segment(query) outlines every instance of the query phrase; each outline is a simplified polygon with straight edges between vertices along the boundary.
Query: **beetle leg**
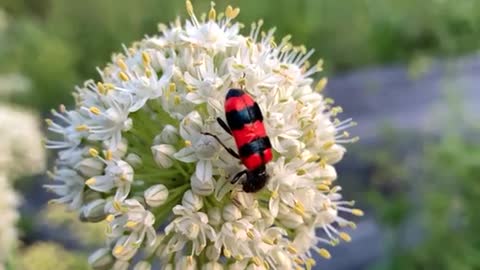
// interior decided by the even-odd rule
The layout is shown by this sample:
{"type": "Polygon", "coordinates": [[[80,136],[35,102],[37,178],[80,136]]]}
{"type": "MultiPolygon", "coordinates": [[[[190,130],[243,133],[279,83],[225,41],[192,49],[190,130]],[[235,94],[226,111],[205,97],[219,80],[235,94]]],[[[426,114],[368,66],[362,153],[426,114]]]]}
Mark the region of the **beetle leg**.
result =
{"type": "Polygon", "coordinates": [[[203,135],[206,135],[211,136],[216,139],[218,143],[219,143],[224,147],[226,151],[234,157],[238,159],[240,159],[240,156],[232,149],[226,146],[216,135],[206,132],[202,132],[203,135]]]}
{"type": "Polygon", "coordinates": [[[238,172],[230,182],[232,184],[234,184],[238,182],[241,177],[245,174],[247,174],[247,170],[243,170],[243,171],[238,172]]]}
{"type": "Polygon", "coordinates": [[[220,126],[229,134],[232,135],[232,133],[230,129],[226,123],[219,117],[217,117],[217,121],[220,126]]]}

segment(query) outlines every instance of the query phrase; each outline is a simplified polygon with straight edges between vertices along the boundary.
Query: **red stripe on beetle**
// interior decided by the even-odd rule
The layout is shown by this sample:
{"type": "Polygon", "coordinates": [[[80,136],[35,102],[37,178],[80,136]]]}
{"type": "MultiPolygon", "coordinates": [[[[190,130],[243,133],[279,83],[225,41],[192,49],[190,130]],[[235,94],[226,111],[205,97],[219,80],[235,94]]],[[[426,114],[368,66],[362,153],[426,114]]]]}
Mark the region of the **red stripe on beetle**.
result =
{"type": "Polygon", "coordinates": [[[249,124],[245,124],[242,129],[238,130],[232,130],[232,134],[235,140],[238,149],[244,145],[249,143],[256,139],[257,138],[265,137],[266,135],[266,131],[264,126],[262,122],[258,120],[254,122],[249,124]]]}
{"type": "Polygon", "coordinates": [[[270,148],[263,150],[263,163],[267,163],[272,160],[273,156],[272,157],[272,152],[270,148]]]}
{"type": "Polygon", "coordinates": [[[254,105],[255,101],[248,95],[245,94],[239,97],[231,97],[226,100],[225,105],[225,110],[226,112],[233,111],[240,111],[246,108],[254,105]]]}
{"type": "Polygon", "coordinates": [[[264,164],[264,163],[260,154],[256,153],[247,157],[241,158],[242,162],[248,170],[253,170],[264,164]]]}

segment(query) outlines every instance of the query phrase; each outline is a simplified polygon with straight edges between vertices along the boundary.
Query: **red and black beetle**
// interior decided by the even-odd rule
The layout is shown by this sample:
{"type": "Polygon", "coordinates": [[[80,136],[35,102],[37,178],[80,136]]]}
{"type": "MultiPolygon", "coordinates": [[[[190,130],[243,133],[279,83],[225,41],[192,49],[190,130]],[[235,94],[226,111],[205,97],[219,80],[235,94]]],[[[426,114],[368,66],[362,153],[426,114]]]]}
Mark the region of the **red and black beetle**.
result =
{"type": "Polygon", "coordinates": [[[212,136],[233,156],[241,161],[247,169],[236,174],[232,180],[232,184],[236,182],[245,174],[246,178],[242,183],[244,192],[256,192],[262,189],[266,184],[268,180],[268,176],[265,165],[272,160],[272,155],[271,144],[266,132],[263,122],[263,116],[258,105],[251,96],[241,89],[230,89],[226,95],[225,106],[226,117],[228,125],[220,118],[217,118],[218,124],[228,133],[234,137],[238,151],[238,153],[224,145],[217,136],[210,133],[203,133],[206,135],[212,136]]]}

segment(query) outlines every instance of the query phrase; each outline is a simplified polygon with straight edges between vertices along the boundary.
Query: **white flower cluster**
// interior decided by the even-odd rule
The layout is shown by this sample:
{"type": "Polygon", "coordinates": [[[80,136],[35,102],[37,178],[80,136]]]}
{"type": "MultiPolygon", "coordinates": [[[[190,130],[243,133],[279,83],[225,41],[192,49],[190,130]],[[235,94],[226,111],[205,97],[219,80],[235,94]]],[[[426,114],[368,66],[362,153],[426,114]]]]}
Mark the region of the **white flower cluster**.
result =
{"type": "Polygon", "coordinates": [[[3,269],[3,265],[16,245],[17,235],[15,227],[18,218],[18,214],[16,208],[19,203],[19,199],[11,187],[9,180],[21,176],[38,173],[44,170],[45,156],[44,150],[40,142],[41,134],[38,124],[38,119],[30,112],[11,106],[0,104],[0,121],[2,124],[0,127],[0,188],[0,213],[2,213],[2,220],[0,223],[0,269],[3,269]]]}
{"type": "Polygon", "coordinates": [[[10,254],[15,246],[17,233],[16,234],[15,224],[18,219],[18,214],[16,210],[19,201],[17,196],[11,188],[10,184],[7,177],[4,173],[0,173],[0,195],[2,199],[0,202],[0,213],[2,213],[2,222],[0,222],[0,270],[3,269],[3,265],[8,258],[10,254]]]}
{"type": "Polygon", "coordinates": [[[75,92],[76,108],[68,111],[64,106],[53,112],[56,120],[47,119],[48,128],[53,134],[47,142],[47,147],[59,150],[55,168],[49,175],[57,182],[46,186],[59,196],[54,202],[65,203],[78,212],[82,220],[93,222],[103,221],[107,223],[107,246],[95,252],[89,260],[94,269],[127,269],[136,255],[135,269],[150,269],[152,260],[159,260],[163,269],[282,269],[309,268],[314,264],[313,251],[326,258],[330,256],[325,246],[338,244],[340,238],[350,242],[350,236],[338,228],[355,223],[339,216],[341,212],[362,215],[360,210],[351,208],[353,202],[341,200],[340,186],[334,184],[337,175],[333,164],[341,159],[345,151],[341,144],[353,141],[345,129],[352,125],[351,120],[339,121],[335,116],[342,110],[320,94],[326,83],[325,77],[313,88],[311,75],[322,70],[322,63],[311,66],[307,59],[313,54],[302,46],[293,46],[287,36],[277,43],[274,39],[274,31],[262,32],[262,22],[252,24],[249,36],[240,35],[241,24],[233,21],[240,9],[229,6],[218,16],[214,7],[200,19],[195,16],[191,3],[187,0],[187,11],[191,18],[183,25],[178,20],[169,26],[160,25],[161,35],[146,38],[125,49],[124,53],[113,56],[112,63],[99,70],[102,80],[98,82],[88,81],[75,92]],[[266,166],[270,179],[266,187],[257,193],[244,193],[240,184],[230,184],[232,177],[245,168],[211,137],[202,133],[208,132],[216,135],[229,147],[234,148],[234,140],[217,123],[216,118],[225,116],[223,104],[228,89],[241,87],[255,99],[264,115],[264,123],[272,145],[275,159],[266,166]],[[324,230],[322,235],[316,235],[316,229],[324,230]]]}

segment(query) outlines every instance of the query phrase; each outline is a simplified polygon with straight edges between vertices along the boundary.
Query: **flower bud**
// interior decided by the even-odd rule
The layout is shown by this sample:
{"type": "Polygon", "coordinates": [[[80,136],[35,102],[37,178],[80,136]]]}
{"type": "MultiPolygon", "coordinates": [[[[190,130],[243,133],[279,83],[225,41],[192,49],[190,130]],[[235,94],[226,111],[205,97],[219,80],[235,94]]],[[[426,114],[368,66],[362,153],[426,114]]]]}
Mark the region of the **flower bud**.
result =
{"type": "Polygon", "coordinates": [[[161,145],[156,145],[151,147],[152,152],[154,157],[154,159],[157,165],[162,168],[168,168],[172,166],[173,164],[173,153],[174,155],[176,151],[175,149],[172,145],[164,144],[159,144],[161,145]]]}
{"type": "Polygon", "coordinates": [[[148,188],[144,193],[145,200],[147,204],[148,205],[152,207],[157,207],[163,205],[166,201],[168,197],[169,193],[167,188],[163,185],[162,184],[158,184],[148,188]]]}
{"type": "Polygon", "coordinates": [[[211,159],[217,153],[220,146],[216,140],[216,139],[211,136],[204,135],[200,137],[200,139],[194,144],[195,151],[198,157],[202,159],[211,159]]]}
{"type": "Polygon", "coordinates": [[[209,260],[213,261],[217,261],[219,259],[220,255],[220,250],[216,248],[212,245],[208,245],[206,249],[206,255],[209,260]]]}
{"type": "Polygon", "coordinates": [[[241,212],[236,206],[232,204],[228,204],[228,205],[224,207],[223,212],[223,218],[227,221],[234,221],[240,219],[242,216],[241,212]]]}
{"type": "Polygon", "coordinates": [[[178,135],[179,135],[177,130],[174,126],[170,125],[165,125],[164,129],[162,130],[160,134],[156,136],[154,140],[154,144],[168,144],[173,145],[177,143],[179,138],[178,135]]]}
{"type": "Polygon", "coordinates": [[[317,174],[316,172],[316,176],[321,180],[327,180],[332,181],[336,179],[337,178],[337,174],[335,168],[332,166],[328,164],[324,165],[326,166],[319,166],[319,170],[317,174]]]}
{"type": "Polygon", "coordinates": [[[141,261],[137,263],[133,269],[134,270],[151,270],[151,264],[149,262],[145,261],[141,261]]]}
{"type": "Polygon", "coordinates": [[[89,256],[88,261],[89,265],[95,270],[106,270],[111,269],[111,268],[114,263],[114,259],[111,253],[111,250],[106,248],[97,249],[94,253],[89,256]]]}
{"type": "Polygon", "coordinates": [[[191,185],[192,191],[196,194],[203,196],[207,196],[213,193],[214,189],[215,186],[212,178],[210,178],[205,181],[201,181],[197,178],[195,174],[193,174],[191,178],[191,185]]]}
{"type": "Polygon", "coordinates": [[[103,172],[104,165],[102,161],[97,158],[88,158],[81,160],[75,167],[76,170],[86,177],[92,177],[97,175],[101,175],[103,172]]]}
{"type": "Polygon", "coordinates": [[[201,197],[195,194],[190,190],[189,190],[185,192],[183,197],[182,200],[182,205],[194,211],[196,211],[200,210],[203,206],[203,201],[201,197]]]}
{"type": "Polygon", "coordinates": [[[132,167],[136,169],[141,167],[143,163],[143,162],[139,155],[133,153],[129,153],[126,157],[125,159],[127,163],[129,163],[132,167]]]}
{"type": "Polygon", "coordinates": [[[107,215],[104,210],[105,204],[106,206],[106,201],[102,199],[98,199],[89,203],[82,208],[82,211],[80,215],[80,220],[90,222],[94,222],[92,223],[103,221],[107,215]]]}
{"type": "Polygon", "coordinates": [[[217,207],[213,207],[215,208],[209,208],[208,211],[208,216],[209,224],[213,225],[215,226],[220,224],[222,220],[220,209],[217,207]]]}

